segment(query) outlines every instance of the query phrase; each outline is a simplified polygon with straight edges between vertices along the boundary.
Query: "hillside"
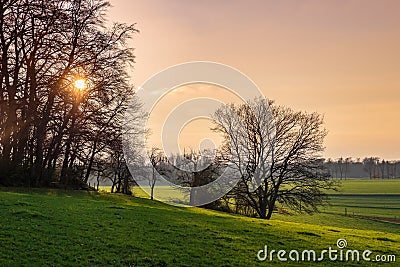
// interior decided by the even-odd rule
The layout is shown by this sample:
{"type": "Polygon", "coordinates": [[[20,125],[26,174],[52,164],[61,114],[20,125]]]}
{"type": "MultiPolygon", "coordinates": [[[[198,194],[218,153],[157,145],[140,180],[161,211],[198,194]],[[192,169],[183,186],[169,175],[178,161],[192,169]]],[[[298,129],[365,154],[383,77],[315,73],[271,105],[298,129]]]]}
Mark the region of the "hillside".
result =
{"type": "MultiPolygon", "coordinates": [[[[91,265],[102,266],[110,265],[115,266],[264,266],[272,264],[268,260],[263,262],[257,261],[257,252],[267,245],[269,249],[299,250],[310,249],[317,251],[331,247],[336,248],[336,241],[344,237],[348,243],[347,249],[371,250],[376,254],[400,254],[400,229],[394,224],[385,234],[384,223],[368,221],[369,229],[382,229],[382,231],[347,229],[333,226],[302,223],[284,221],[285,217],[277,216],[279,220],[266,221],[236,216],[195,208],[174,207],[144,199],[117,195],[68,191],[40,190],[0,189],[0,196],[0,266],[87,266],[91,265]]],[[[355,220],[351,225],[362,224],[363,220],[351,218],[345,220],[355,220]]],[[[324,261],[324,266],[337,266],[337,262],[324,261]]],[[[362,262],[364,267],[375,263],[362,262]]],[[[275,256],[274,264],[285,265],[277,261],[275,256]]],[[[360,266],[360,264],[352,263],[348,265],[360,266]]],[[[393,262],[384,266],[394,266],[393,262]]],[[[310,262],[302,263],[310,266],[310,262]]]]}

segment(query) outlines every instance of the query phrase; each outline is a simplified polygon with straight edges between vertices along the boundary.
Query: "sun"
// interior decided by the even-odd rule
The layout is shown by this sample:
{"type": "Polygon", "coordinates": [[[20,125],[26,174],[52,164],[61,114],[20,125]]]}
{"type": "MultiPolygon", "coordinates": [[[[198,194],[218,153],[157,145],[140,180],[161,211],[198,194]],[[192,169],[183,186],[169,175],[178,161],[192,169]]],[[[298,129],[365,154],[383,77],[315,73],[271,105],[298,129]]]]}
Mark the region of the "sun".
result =
{"type": "Polygon", "coordinates": [[[74,82],[75,88],[80,89],[78,90],[82,90],[85,89],[86,85],[86,81],[83,79],[79,79],[74,82]]]}

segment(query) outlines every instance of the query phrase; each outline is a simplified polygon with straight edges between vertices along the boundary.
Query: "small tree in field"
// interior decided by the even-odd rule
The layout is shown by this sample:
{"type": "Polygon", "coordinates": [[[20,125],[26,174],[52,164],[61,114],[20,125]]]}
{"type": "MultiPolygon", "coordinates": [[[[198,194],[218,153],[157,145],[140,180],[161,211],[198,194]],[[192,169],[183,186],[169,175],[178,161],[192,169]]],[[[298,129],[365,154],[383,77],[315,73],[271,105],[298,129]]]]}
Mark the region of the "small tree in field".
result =
{"type": "Polygon", "coordinates": [[[150,157],[151,169],[151,173],[148,177],[150,189],[151,191],[150,196],[152,201],[154,198],[154,188],[156,184],[157,180],[157,168],[160,168],[160,164],[164,162],[165,160],[164,154],[162,153],[160,149],[153,147],[150,152],[149,159],[150,157]]]}
{"type": "Polygon", "coordinates": [[[248,211],[249,206],[253,213],[261,218],[270,219],[278,205],[297,211],[310,213],[316,211],[319,204],[323,202],[325,195],[323,190],[336,188],[336,182],[329,178],[329,172],[325,169],[321,155],[324,148],[323,141],[327,133],[323,126],[323,119],[321,115],[314,113],[296,112],[289,108],[277,105],[264,99],[257,99],[246,104],[225,106],[221,108],[213,115],[217,124],[214,130],[225,135],[225,141],[222,150],[227,159],[240,177],[240,182],[230,193],[228,197],[234,200],[232,204],[238,203],[248,211]],[[259,186],[255,188],[254,181],[258,181],[259,186]]]}

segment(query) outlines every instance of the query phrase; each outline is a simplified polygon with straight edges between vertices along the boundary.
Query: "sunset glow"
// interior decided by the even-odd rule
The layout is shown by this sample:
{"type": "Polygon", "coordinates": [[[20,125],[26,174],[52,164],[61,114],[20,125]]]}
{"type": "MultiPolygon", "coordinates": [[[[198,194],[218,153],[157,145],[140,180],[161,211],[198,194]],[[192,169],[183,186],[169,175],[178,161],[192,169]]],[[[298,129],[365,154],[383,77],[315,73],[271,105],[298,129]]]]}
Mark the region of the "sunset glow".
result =
{"type": "Polygon", "coordinates": [[[329,133],[326,139],[325,157],[350,156],[354,157],[377,156],[387,159],[398,159],[400,149],[399,124],[395,123],[400,116],[400,85],[398,76],[400,72],[400,15],[400,2],[391,0],[375,1],[311,1],[202,1],[194,3],[190,1],[132,1],[112,0],[113,7],[109,16],[110,21],[121,20],[127,23],[136,23],[141,33],[134,37],[132,44],[135,48],[136,62],[131,81],[138,87],[151,76],[167,67],[189,61],[204,60],[218,62],[237,68],[254,80],[266,96],[280,104],[299,110],[324,114],[326,127],[329,133]]]}
{"type": "Polygon", "coordinates": [[[77,79],[74,83],[75,88],[81,91],[85,89],[86,85],[86,81],[83,79],[77,79]]]}

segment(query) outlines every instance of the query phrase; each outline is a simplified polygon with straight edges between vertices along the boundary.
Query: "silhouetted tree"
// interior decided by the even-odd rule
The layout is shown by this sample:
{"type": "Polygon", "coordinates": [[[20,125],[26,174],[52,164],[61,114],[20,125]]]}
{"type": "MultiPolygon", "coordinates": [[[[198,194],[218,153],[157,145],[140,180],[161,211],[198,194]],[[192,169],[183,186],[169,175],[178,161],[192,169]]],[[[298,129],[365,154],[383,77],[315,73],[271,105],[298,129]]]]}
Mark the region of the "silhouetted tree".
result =
{"type": "Polygon", "coordinates": [[[283,207],[302,212],[312,212],[317,211],[317,207],[324,199],[324,189],[336,189],[336,182],[329,178],[329,173],[324,166],[321,156],[323,149],[323,140],[327,133],[323,126],[323,119],[319,114],[315,113],[296,112],[291,109],[277,105],[264,99],[257,99],[246,104],[225,106],[219,109],[213,116],[217,123],[215,130],[225,136],[224,154],[232,167],[240,176],[240,182],[232,191],[230,195],[238,205],[249,207],[261,218],[270,219],[278,204],[283,207]],[[261,186],[254,188],[255,181],[259,182],[261,186]],[[268,115],[271,109],[273,116],[268,115]]]}

